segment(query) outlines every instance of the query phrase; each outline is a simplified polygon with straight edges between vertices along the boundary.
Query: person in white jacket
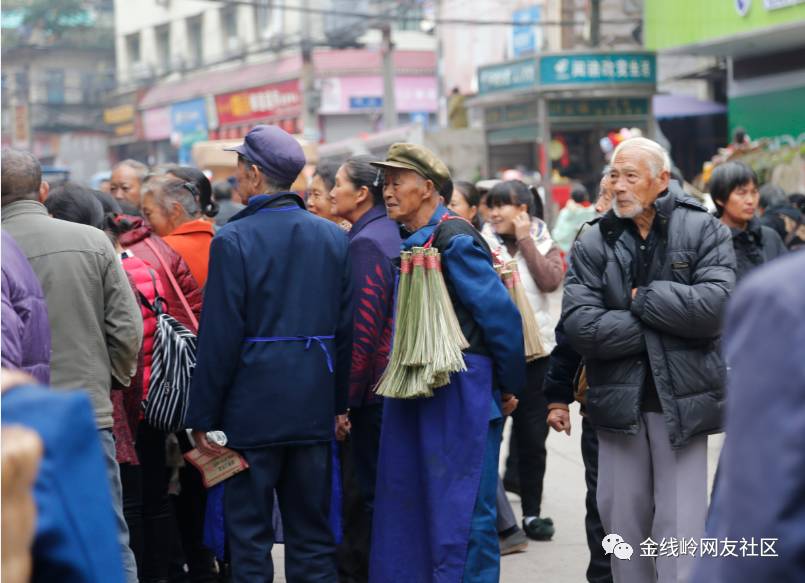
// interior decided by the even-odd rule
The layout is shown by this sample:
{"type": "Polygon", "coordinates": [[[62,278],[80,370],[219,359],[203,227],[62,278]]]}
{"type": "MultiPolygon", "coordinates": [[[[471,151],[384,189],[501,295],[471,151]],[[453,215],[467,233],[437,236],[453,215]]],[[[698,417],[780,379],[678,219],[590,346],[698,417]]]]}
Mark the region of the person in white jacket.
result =
{"type": "Polygon", "coordinates": [[[546,224],[542,219],[542,202],[531,188],[519,180],[501,182],[488,193],[486,202],[490,210],[489,219],[482,232],[495,255],[503,262],[516,260],[522,282],[540,330],[544,354],[527,365],[527,385],[521,396],[518,408],[513,415],[513,445],[516,449],[523,517],[523,528],[528,536],[535,540],[548,540],[555,534],[552,519],[540,516],[543,482],[546,460],[545,442],[548,431],[546,423],[547,405],[542,389],[543,381],[551,351],[556,344],[554,330],[561,312],[562,284],[564,272],[560,251],[552,239],[546,224]]]}

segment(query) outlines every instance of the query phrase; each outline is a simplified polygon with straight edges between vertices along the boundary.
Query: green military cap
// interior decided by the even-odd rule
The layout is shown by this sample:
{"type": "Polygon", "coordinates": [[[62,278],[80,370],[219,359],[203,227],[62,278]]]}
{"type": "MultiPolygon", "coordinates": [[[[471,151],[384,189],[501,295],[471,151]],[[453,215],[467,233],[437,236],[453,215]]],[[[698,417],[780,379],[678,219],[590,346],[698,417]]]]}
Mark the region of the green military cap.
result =
{"type": "Polygon", "coordinates": [[[411,170],[432,181],[437,190],[441,189],[450,178],[450,174],[446,165],[430,150],[422,146],[410,143],[395,143],[389,148],[385,162],[373,162],[372,165],[381,168],[391,168],[411,170]]]}

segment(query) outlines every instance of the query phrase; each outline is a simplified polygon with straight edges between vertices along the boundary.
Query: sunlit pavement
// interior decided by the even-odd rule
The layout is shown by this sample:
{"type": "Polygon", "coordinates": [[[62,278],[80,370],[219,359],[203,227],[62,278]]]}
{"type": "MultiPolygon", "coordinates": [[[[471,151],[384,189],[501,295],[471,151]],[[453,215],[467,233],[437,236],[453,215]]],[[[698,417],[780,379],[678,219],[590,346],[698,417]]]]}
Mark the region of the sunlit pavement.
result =
{"type": "MultiPolygon", "coordinates": [[[[505,583],[584,583],[588,557],[584,524],[584,505],[585,493],[584,470],[580,452],[581,418],[578,414],[578,408],[573,406],[571,436],[551,431],[547,444],[548,452],[543,502],[543,515],[553,519],[557,531],[551,542],[531,542],[525,552],[503,557],[501,561],[501,581],[505,583]]],[[[711,484],[723,439],[721,435],[709,438],[709,475],[711,484]]],[[[284,583],[284,547],[278,544],[273,551],[276,573],[275,582],[284,583]]],[[[519,521],[521,517],[519,496],[508,494],[519,521]]],[[[505,451],[501,452],[501,460],[505,459],[505,451]]],[[[506,433],[510,430],[507,424],[506,433]]]]}

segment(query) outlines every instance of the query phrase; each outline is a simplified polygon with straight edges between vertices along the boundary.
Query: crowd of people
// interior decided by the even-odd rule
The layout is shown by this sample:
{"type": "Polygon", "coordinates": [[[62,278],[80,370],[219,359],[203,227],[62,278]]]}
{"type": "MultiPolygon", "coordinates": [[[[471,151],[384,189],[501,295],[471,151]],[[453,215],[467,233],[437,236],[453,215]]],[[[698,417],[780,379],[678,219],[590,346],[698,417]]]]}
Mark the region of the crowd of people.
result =
{"type": "MultiPolygon", "coordinates": [[[[550,230],[538,188],[515,179],[477,185],[456,180],[435,153],[415,144],[393,144],[384,160],[365,155],[317,167],[306,194],[290,190],[307,161],[296,139],[275,126],[256,126],[236,148],[237,172],[231,181],[213,183],[198,169],[174,165],[157,172],[132,159],[114,166],[107,194],[70,182],[50,189],[33,154],[8,147],[2,150],[3,426],[28,425],[42,440],[38,473],[18,471],[33,487],[37,518],[28,534],[34,581],[248,582],[273,581],[272,544],[283,541],[288,582],[395,583],[486,583],[500,580],[500,557],[553,537],[557,526],[541,509],[549,430],[571,434],[571,404],[582,404],[581,450],[586,482],[587,580],[593,583],[801,580],[803,551],[802,363],[789,348],[802,342],[805,257],[802,253],[802,198],[763,184],[743,162],[727,162],[713,169],[709,189],[715,213],[672,178],[671,159],[661,145],[640,136],[617,145],[593,202],[580,184],[550,230]],[[446,301],[463,337],[463,367],[425,398],[380,397],[375,391],[392,372],[407,309],[427,311],[399,283],[422,248],[438,251],[446,301]],[[166,431],[142,412],[166,362],[156,348],[164,313],[198,340],[182,431],[166,431]],[[697,561],[694,556],[636,556],[622,561],[601,547],[610,532],[636,547],[647,539],[779,537],[779,561],[697,561]],[[245,468],[212,488],[183,455],[194,449],[214,460],[235,451],[245,468]],[[707,436],[724,430],[727,400],[727,439],[708,516],[707,436]],[[501,268],[514,270],[526,303],[517,304],[501,276],[501,268]],[[497,474],[506,417],[512,426],[505,476],[497,474]],[[523,520],[516,521],[506,490],[519,494],[523,520]],[[529,320],[534,319],[536,351],[524,350],[529,320]],[[785,467],[773,464],[770,452],[786,456],[785,467]]],[[[406,330],[407,341],[428,346],[426,329],[406,330]]]]}

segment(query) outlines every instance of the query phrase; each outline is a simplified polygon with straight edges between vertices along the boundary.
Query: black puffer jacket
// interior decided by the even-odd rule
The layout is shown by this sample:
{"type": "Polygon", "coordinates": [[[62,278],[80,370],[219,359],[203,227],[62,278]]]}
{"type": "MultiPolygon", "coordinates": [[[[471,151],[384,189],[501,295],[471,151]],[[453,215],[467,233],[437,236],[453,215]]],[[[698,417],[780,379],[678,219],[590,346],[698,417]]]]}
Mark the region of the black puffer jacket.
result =
{"type": "Polygon", "coordinates": [[[672,183],[668,192],[655,201],[660,230],[660,239],[650,271],[649,285],[640,289],[632,301],[634,248],[631,235],[625,231],[625,222],[610,212],[598,221],[598,228],[590,228],[574,243],[571,268],[566,279],[563,306],[564,327],[570,342],[585,359],[589,386],[587,397],[587,413],[593,424],[602,429],[635,434],[640,420],[642,392],[649,362],[666,421],[672,447],[681,448],[694,436],[721,431],[725,368],[717,349],[724,307],[735,282],[735,258],[729,229],[707,213],[703,206],[672,183]]]}
{"type": "Polygon", "coordinates": [[[776,231],[771,228],[761,224],[759,219],[753,218],[744,230],[731,229],[736,260],[736,277],[739,281],[752,269],[783,254],[787,251],[782,240],[776,231]]]}

